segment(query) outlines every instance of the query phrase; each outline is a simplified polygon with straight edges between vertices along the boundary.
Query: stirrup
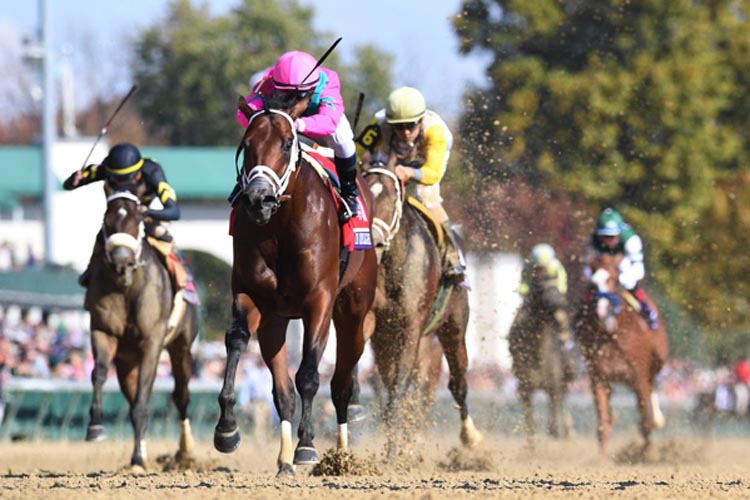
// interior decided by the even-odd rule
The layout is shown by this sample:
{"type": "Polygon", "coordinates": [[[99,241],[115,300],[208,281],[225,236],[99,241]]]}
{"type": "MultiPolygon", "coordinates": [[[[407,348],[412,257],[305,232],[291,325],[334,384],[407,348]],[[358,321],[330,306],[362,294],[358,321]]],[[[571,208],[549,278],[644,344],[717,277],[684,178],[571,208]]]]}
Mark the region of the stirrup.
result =
{"type": "Polygon", "coordinates": [[[350,203],[346,196],[342,195],[341,197],[342,201],[340,209],[339,218],[340,223],[343,224],[347,222],[351,218],[357,217],[358,213],[358,209],[356,197],[353,199],[353,203],[350,203]]]}

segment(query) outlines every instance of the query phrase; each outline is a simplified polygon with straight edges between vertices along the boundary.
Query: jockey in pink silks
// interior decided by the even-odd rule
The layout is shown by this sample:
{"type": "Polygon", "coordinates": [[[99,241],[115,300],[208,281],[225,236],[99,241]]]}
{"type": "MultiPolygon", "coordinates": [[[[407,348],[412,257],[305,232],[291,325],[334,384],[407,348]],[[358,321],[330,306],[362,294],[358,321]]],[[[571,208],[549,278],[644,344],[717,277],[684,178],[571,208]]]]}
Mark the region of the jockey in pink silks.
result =
{"type": "MultiPolygon", "coordinates": [[[[322,67],[316,68],[317,60],[310,54],[299,51],[292,51],[282,54],[275,64],[265,72],[259,81],[253,86],[252,93],[247,96],[247,102],[251,109],[256,110],[264,109],[261,95],[271,97],[293,105],[304,99],[308,100],[308,107],[295,122],[297,132],[306,135],[321,145],[333,149],[336,169],[341,185],[341,194],[346,206],[342,215],[342,221],[357,215],[356,150],[352,129],[344,113],[344,103],[341,95],[339,77],[335,71],[322,67]]],[[[237,121],[243,127],[248,127],[248,120],[242,112],[237,111],[237,121]]]]}

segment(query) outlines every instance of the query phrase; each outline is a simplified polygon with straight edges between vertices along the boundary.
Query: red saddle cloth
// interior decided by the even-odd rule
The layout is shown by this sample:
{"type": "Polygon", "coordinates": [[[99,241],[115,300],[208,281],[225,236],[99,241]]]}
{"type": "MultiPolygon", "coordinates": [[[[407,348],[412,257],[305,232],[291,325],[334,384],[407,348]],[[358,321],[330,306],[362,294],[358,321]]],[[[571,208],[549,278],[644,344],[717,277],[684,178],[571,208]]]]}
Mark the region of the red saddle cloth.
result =
{"type": "MultiPolygon", "coordinates": [[[[365,209],[365,205],[360,193],[357,198],[358,213],[356,217],[350,218],[347,222],[342,225],[342,236],[341,246],[346,248],[351,252],[355,250],[360,250],[372,248],[372,241],[369,222],[365,209]]],[[[340,198],[337,194],[335,184],[340,185],[335,169],[335,166],[331,159],[314,151],[307,151],[307,153],[314,158],[321,164],[332,181],[328,183],[329,190],[338,212],[341,202],[340,198]]],[[[229,229],[229,236],[233,235],[235,206],[233,206],[230,214],[229,229]]]]}

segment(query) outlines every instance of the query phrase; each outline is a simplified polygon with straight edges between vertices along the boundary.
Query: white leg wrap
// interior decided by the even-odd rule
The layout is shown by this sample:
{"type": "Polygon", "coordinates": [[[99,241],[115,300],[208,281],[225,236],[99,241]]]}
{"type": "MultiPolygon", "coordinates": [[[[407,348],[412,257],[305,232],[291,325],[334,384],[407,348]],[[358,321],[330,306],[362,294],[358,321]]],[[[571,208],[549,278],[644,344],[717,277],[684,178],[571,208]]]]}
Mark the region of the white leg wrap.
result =
{"type": "Polygon", "coordinates": [[[652,391],[650,396],[652,414],[654,426],[657,428],[661,428],[665,426],[666,421],[665,417],[661,410],[659,403],[658,395],[656,391],[652,391]]]}
{"type": "Polygon", "coordinates": [[[184,454],[191,455],[194,445],[194,443],[191,431],[190,421],[186,417],[181,423],[180,451],[184,454]]]}
{"type": "Polygon", "coordinates": [[[348,450],[348,426],[347,422],[342,424],[338,424],[338,448],[344,450],[348,450]]]}
{"type": "Polygon", "coordinates": [[[294,451],[292,440],[292,431],[291,422],[287,421],[281,421],[280,450],[277,462],[280,467],[283,464],[287,464],[291,465],[293,463],[294,451]]]}

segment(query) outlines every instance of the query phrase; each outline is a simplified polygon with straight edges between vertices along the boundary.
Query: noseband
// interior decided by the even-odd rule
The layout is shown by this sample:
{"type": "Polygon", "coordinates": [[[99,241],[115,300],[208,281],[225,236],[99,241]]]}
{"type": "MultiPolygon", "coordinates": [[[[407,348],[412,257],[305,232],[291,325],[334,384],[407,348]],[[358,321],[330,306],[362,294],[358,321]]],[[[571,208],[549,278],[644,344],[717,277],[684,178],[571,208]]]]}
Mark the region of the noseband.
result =
{"type": "MultiPolygon", "coordinates": [[[[105,254],[108,262],[112,263],[110,253],[114,247],[123,246],[133,251],[135,255],[136,267],[141,265],[140,259],[142,251],[142,240],[145,233],[142,218],[138,224],[138,239],[127,233],[119,232],[108,236],[105,223],[102,223],[102,234],[105,244],[105,254]]],[[[140,207],[140,199],[135,195],[128,191],[118,191],[107,197],[107,205],[114,200],[123,198],[135,202],[137,207],[140,207]]]]}
{"type": "Polygon", "coordinates": [[[274,194],[277,200],[284,194],[289,184],[291,176],[296,169],[300,154],[300,148],[297,134],[294,125],[294,120],[286,113],[282,111],[273,109],[258,111],[249,118],[248,124],[248,128],[258,116],[273,113],[283,116],[289,122],[293,136],[293,142],[289,161],[280,177],[273,169],[266,165],[257,165],[248,171],[239,168],[237,161],[240,153],[244,149],[241,141],[236,153],[235,164],[238,178],[243,191],[246,192],[252,181],[258,178],[262,178],[271,184],[274,189],[274,194]]]}
{"type": "Polygon", "coordinates": [[[390,248],[390,244],[400,228],[400,222],[403,211],[404,193],[402,189],[400,180],[393,172],[385,168],[373,167],[363,172],[364,176],[375,174],[381,174],[393,180],[396,189],[397,197],[392,218],[390,224],[379,218],[374,217],[372,221],[372,230],[376,232],[382,239],[382,245],[386,251],[390,248]]]}

